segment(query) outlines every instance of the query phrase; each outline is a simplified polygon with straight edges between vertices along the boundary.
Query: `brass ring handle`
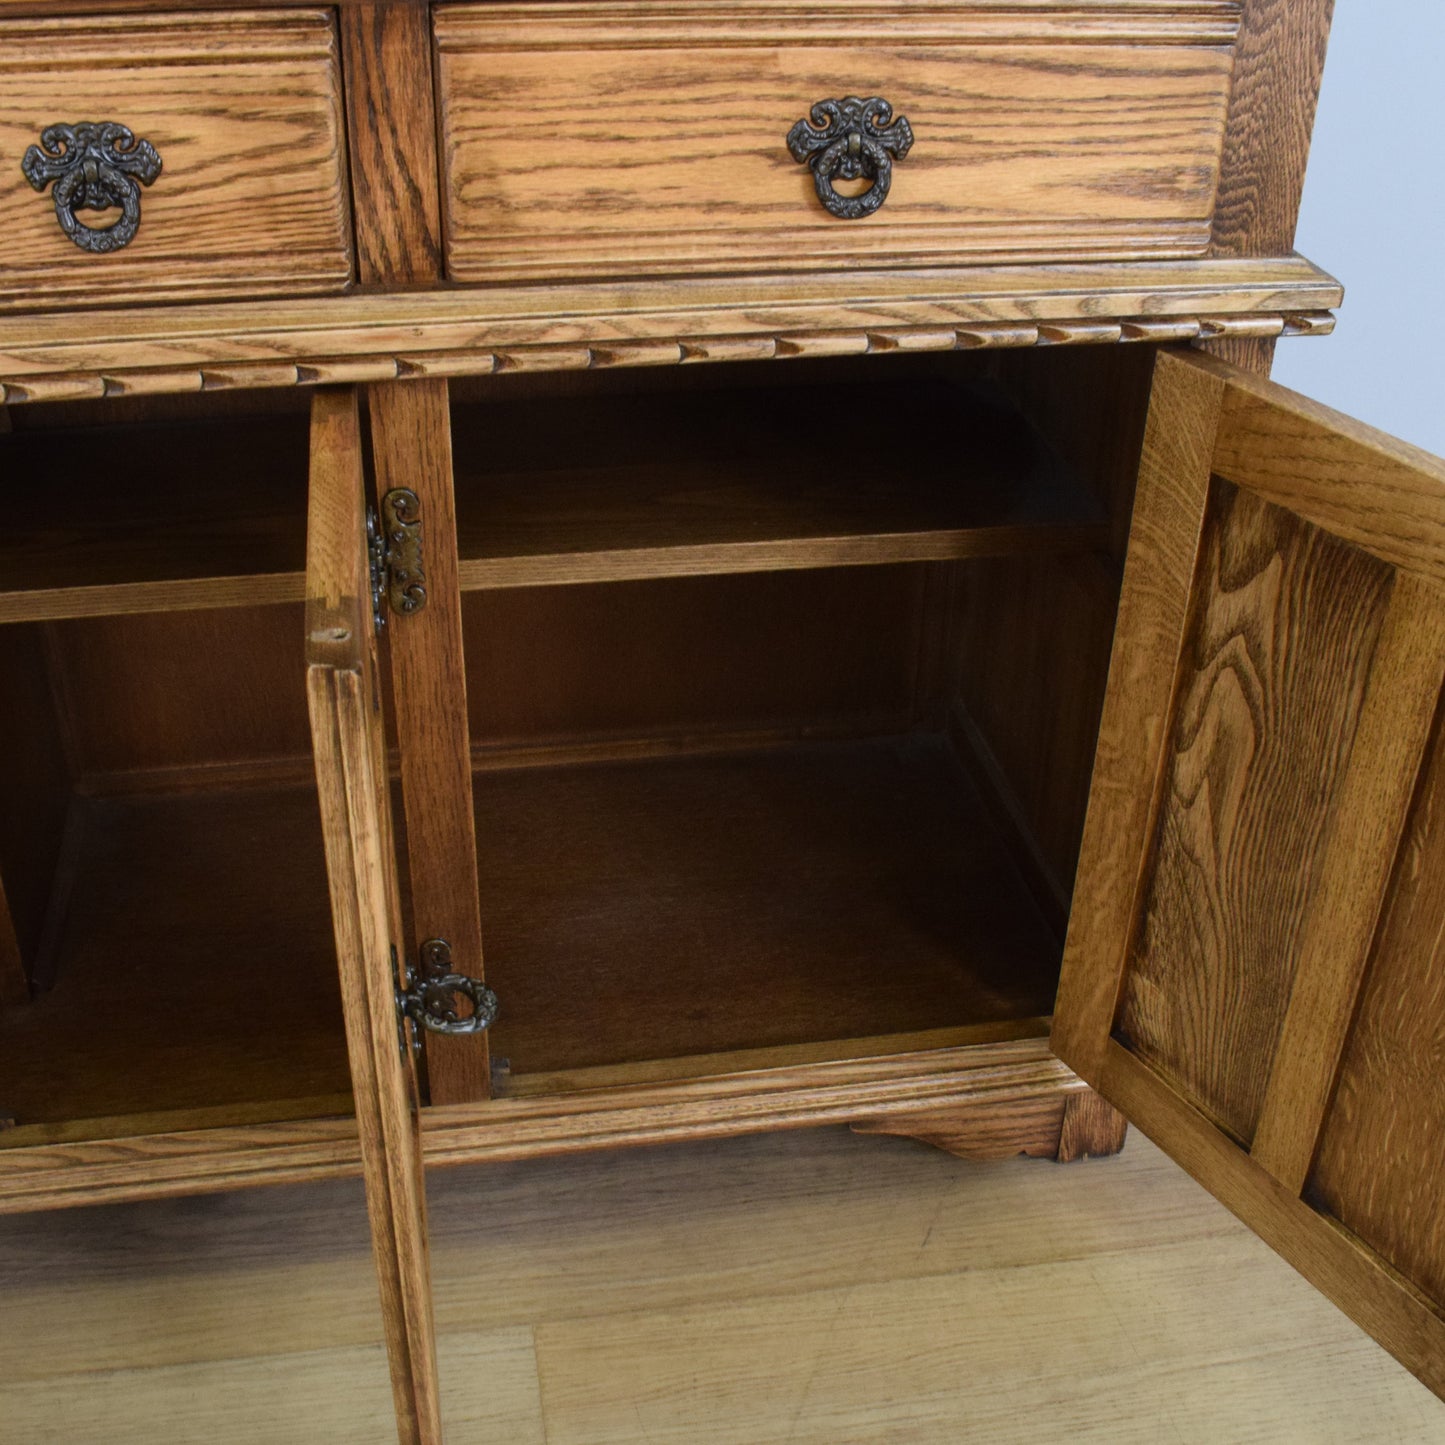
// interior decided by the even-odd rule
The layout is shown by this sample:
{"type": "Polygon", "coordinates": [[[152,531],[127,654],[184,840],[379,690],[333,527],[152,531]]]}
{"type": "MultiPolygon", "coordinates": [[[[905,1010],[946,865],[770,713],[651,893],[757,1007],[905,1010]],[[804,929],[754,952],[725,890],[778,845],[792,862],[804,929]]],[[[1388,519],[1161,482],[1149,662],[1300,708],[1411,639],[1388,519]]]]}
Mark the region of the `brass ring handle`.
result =
{"type": "Polygon", "coordinates": [[[813,172],[816,192],[823,206],[835,217],[849,220],[860,219],[876,212],[886,201],[891,185],[893,159],[902,160],[912,147],[914,138],[907,118],[894,118],[891,103],[878,97],[863,99],[855,96],[837,100],[823,100],[812,105],[809,117],[798,121],[787,134],[787,146],[796,162],[809,164],[813,172]],[[853,180],[865,177],[873,182],[868,190],[856,197],[841,196],[834,187],[834,179],[853,180]]]}
{"type": "Polygon", "coordinates": [[[137,139],[128,127],[114,122],[54,124],[42,131],[40,144],[28,147],[21,168],[34,189],[41,192],[54,181],[53,199],[57,219],[64,234],[81,250],[104,254],[124,248],[136,235],[140,224],[140,185],[149,186],[162,172],[161,156],[147,140],[137,139]],[[79,210],[103,211],[118,207],[122,215],[109,227],[91,227],[79,219],[79,210]]]}

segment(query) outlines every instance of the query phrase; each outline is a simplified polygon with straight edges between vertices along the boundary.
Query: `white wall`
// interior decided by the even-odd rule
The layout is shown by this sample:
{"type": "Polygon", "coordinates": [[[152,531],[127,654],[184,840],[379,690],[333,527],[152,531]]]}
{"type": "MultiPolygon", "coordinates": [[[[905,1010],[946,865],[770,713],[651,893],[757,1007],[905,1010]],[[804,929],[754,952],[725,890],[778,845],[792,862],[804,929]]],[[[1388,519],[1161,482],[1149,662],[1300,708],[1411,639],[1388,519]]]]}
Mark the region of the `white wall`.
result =
{"type": "Polygon", "coordinates": [[[1333,337],[1281,341],[1272,376],[1283,384],[1445,456],[1445,88],[1440,85],[1440,61],[1445,52],[1445,5],[1439,0],[1337,0],[1297,239],[1297,249],[1343,281],[1347,293],[1333,337]]]}

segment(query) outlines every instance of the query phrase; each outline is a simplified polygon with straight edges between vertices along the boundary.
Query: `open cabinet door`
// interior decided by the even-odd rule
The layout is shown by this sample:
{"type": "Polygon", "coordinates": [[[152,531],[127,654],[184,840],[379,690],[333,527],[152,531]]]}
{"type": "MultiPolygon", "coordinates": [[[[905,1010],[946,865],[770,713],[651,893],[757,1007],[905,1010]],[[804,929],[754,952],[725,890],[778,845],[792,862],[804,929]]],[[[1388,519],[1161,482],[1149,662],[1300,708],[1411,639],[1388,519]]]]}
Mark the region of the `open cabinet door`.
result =
{"type": "Polygon", "coordinates": [[[1445,464],[1210,357],[1169,353],[1159,357],[1053,1038],[1055,1052],[1438,1393],[1445,1394],[1445,735],[1440,706],[1445,657],[1445,464]]]}
{"type": "Polygon", "coordinates": [[[318,390],[312,408],[306,611],[307,688],[349,1054],[369,1214],[400,1438],[407,1445],[434,1445],[441,1437],[417,1087],[412,1060],[411,1023],[400,1019],[396,1002],[402,941],[396,861],[377,670],[358,408],[354,390],[318,390]]]}

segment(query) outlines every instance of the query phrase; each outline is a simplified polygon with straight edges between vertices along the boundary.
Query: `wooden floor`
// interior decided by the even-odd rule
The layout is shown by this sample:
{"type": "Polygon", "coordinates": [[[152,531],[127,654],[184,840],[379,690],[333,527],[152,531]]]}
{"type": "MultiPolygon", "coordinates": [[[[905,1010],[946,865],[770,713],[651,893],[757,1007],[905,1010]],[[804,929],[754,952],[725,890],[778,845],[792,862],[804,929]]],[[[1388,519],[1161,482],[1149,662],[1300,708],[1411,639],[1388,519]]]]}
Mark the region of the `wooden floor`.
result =
{"type": "MultiPolygon", "coordinates": [[[[1061,1442],[1355,1445],[1445,1441],[1445,1408],[1135,1133],[1121,1158],[1063,1166],[1029,1160],[970,1166],[916,1144],[823,1131],[441,1173],[432,1180],[434,1258],[449,1441],[563,1445],[806,1442],[1061,1442]]],[[[359,1184],[336,1184],[0,1220],[0,1440],[18,1445],[147,1442],[386,1442],[394,1438],[359,1184]]]]}

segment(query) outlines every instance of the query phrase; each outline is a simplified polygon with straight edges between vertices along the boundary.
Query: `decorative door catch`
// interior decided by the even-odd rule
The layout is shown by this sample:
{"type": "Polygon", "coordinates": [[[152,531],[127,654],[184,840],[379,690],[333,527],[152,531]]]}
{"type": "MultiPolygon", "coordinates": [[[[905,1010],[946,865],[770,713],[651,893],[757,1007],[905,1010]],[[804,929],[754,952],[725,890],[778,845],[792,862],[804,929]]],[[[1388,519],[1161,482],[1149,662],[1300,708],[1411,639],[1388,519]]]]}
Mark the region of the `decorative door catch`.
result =
{"type": "Polygon", "coordinates": [[[367,522],[374,621],[378,633],[385,627],[385,604],[401,615],[412,615],[424,609],[427,602],[419,497],[412,489],[396,488],[382,496],[380,521],[369,508],[367,522]]]}
{"type": "Polygon", "coordinates": [[[63,232],[80,249],[94,253],[108,253],[125,247],[136,236],[141,220],[140,185],[150,186],[162,172],[162,160],[155,147],[122,124],[85,122],[74,125],[54,124],[42,131],[39,145],[30,145],[21,164],[24,175],[37,192],[54,182],[53,199],[57,219],[63,232]],[[109,227],[92,227],[79,220],[79,210],[103,211],[118,207],[122,215],[109,227]]]}
{"type": "Polygon", "coordinates": [[[811,166],[819,199],[830,214],[841,219],[860,219],[876,212],[888,197],[894,159],[903,160],[915,140],[907,118],[894,118],[891,103],[878,97],[863,99],[855,96],[837,100],[822,100],[812,105],[810,117],[798,121],[787,134],[787,147],[796,161],[811,166]],[[852,180],[867,177],[873,185],[857,197],[842,196],[834,189],[834,179],[852,180]]]}

